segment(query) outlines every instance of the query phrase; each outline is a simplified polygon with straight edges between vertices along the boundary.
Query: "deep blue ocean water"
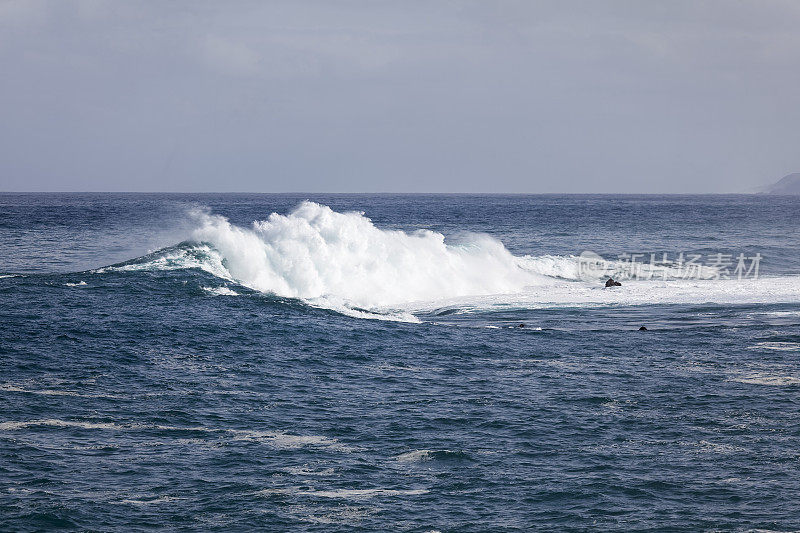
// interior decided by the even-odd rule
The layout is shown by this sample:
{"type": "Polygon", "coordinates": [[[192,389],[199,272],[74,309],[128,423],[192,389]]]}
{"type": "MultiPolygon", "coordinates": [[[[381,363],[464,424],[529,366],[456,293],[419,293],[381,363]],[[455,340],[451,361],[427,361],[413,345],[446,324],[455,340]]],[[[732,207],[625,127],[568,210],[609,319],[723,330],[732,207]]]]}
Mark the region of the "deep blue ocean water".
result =
{"type": "Polygon", "coordinates": [[[730,196],[225,195],[0,194],[0,529],[10,531],[264,530],[269,531],[731,531],[800,530],[800,197],[730,196]],[[583,273],[579,256],[589,250],[607,260],[607,271],[583,273]],[[642,262],[661,259],[647,274],[634,274],[626,258],[633,254],[642,262]],[[687,270],[678,258],[693,255],[709,270],[687,270]],[[607,274],[622,280],[622,287],[603,288],[607,274]],[[749,271],[735,272],[740,253],[749,271]]]}

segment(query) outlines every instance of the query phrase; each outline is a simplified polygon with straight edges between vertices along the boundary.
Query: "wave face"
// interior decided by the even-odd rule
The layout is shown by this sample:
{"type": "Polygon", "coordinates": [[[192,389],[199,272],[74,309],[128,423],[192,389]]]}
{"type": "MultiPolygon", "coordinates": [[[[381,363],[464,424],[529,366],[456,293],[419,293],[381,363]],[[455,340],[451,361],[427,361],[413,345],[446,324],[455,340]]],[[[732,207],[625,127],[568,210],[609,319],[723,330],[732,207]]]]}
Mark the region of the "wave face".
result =
{"type": "Polygon", "coordinates": [[[368,308],[394,306],[411,302],[515,292],[547,282],[545,276],[526,265],[525,259],[512,255],[501,242],[487,235],[469,234],[454,243],[446,243],[443,234],[421,229],[412,233],[379,229],[361,212],[338,213],[326,206],[310,202],[304,202],[288,215],[272,214],[267,220],[254,222],[251,228],[242,228],[232,224],[224,217],[203,212],[193,213],[200,226],[192,233],[195,240],[208,244],[224,258],[223,264],[231,278],[250,288],[284,297],[308,299],[339,299],[349,306],[368,308]]]}

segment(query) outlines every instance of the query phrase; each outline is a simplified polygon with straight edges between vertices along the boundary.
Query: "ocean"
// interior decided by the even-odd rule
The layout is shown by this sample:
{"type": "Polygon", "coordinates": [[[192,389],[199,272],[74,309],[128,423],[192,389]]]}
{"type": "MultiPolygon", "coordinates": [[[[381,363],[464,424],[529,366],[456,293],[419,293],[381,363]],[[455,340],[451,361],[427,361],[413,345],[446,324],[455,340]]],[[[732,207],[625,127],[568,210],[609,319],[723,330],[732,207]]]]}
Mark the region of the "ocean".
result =
{"type": "Polygon", "coordinates": [[[0,531],[72,530],[77,531],[536,531],[788,531],[800,528],[800,196],[174,194],[2,194],[0,198],[0,531]],[[622,286],[604,287],[610,277],[622,286]]]}

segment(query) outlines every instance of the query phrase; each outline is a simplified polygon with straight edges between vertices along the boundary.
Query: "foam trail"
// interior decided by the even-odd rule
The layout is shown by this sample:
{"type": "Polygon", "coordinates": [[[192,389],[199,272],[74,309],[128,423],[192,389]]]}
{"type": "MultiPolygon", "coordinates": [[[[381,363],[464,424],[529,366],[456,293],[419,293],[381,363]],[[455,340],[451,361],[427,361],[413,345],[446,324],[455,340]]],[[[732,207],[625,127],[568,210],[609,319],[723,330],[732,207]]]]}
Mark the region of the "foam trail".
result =
{"type": "Polygon", "coordinates": [[[684,304],[731,304],[735,305],[784,303],[788,304],[800,302],[800,277],[794,276],[777,277],[740,280],[734,279],[708,280],[629,280],[621,288],[605,289],[597,282],[580,282],[552,279],[552,283],[541,290],[525,291],[514,294],[463,297],[433,302],[415,302],[407,307],[410,312],[429,314],[444,306],[459,306],[474,309],[535,309],[559,307],[593,307],[684,304]]]}

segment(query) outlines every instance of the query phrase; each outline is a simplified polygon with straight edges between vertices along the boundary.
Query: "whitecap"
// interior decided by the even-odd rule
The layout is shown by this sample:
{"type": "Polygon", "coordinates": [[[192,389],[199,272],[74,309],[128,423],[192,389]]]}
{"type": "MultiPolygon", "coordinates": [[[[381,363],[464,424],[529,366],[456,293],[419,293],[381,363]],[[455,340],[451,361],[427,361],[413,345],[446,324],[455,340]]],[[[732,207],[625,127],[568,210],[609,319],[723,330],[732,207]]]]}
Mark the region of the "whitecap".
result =
{"type": "Polygon", "coordinates": [[[0,390],[11,392],[15,392],[40,395],[53,396],[68,396],[88,398],[95,398],[118,399],[126,397],[121,395],[95,393],[81,393],[68,390],[46,389],[38,389],[28,388],[13,384],[8,383],[6,384],[0,384],[0,390]]]}
{"type": "Polygon", "coordinates": [[[193,245],[182,245],[158,251],[143,257],[139,260],[105,267],[91,271],[95,273],[120,272],[153,271],[164,271],[190,269],[200,269],[221,279],[233,280],[223,263],[223,258],[219,253],[206,244],[195,244],[193,245]]]}
{"type": "Polygon", "coordinates": [[[432,459],[433,450],[422,449],[404,453],[396,457],[396,461],[401,462],[417,462],[428,461],[432,459]]]}
{"type": "Polygon", "coordinates": [[[749,349],[763,349],[779,351],[800,351],[800,343],[794,342],[759,342],[754,345],[749,347],[749,349]]]}
{"type": "Polygon", "coordinates": [[[288,467],[283,470],[292,475],[305,476],[329,476],[334,474],[334,468],[328,468],[320,470],[313,470],[306,467],[288,467]]]}
{"type": "Polygon", "coordinates": [[[68,427],[75,427],[87,429],[125,430],[126,428],[117,424],[111,423],[76,421],[72,421],[56,419],[38,419],[40,420],[20,421],[12,421],[0,422],[0,430],[11,431],[37,426],[68,427]]]}
{"type": "Polygon", "coordinates": [[[425,462],[434,460],[449,461],[467,461],[471,460],[468,454],[462,451],[446,450],[437,450],[421,449],[419,450],[414,450],[401,454],[396,457],[396,461],[402,463],[425,462]]]}
{"type": "Polygon", "coordinates": [[[748,384],[772,386],[777,386],[800,385],[800,377],[788,375],[760,373],[750,373],[733,377],[729,380],[736,382],[748,384]]]}
{"type": "Polygon", "coordinates": [[[142,431],[153,430],[183,432],[202,432],[233,436],[234,440],[258,440],[269,444],[278,449],[293,449],[310,446],[321,447],[344,452],[351,452],[355,449],[343,444],[335,439],[318,435],[297,435],[271,431],[242,430],[219,428],[211,428],[200,426],[176,426],[153,424],[133,424],[123,425],[109,422],[78,421],[55,419],[36,419],[38,420],[0,422],[0,431],[16,431],[31,427],[42,426],[58,427],[63,428],[75,427],[86,429],[122,431],[142,431]]]}
{"type": "Polygon", "coordinates": [[[164,496],[159,497],[147,498],[131,499],[124,499],[117,502],[123,504],[142,505],[147,505],[165,503],[173,502],[174,501],[184,500],[187,499],[182,497],[164,496]]]}
{"type": "Polygon", "coordinates": [[[339,499],[351,499],[355,500],[368,499],[380,496],[404,496],[419,495],[428,493],[429,489],[409,489],[405,490],[380,488],[362,489],[343,489],[321,490],[309,489],[298,487],[288,487],[284,488],[266,489],[259,491],[259,494],[266,495],[281,494],[297,496],[306,496],[322,498],[339,499]]]}
{"type": "Polygon", "coordinates": [[[701,440],[694,445],[698,447],[702,450],[713,453],[726,454],[746,452],[746,448],[740,446],[736,446],[728,444],[716,443],[705,440],[701,440]]]}
{"type": "Polygon", "coordinates": [[[296,494],[318,497],[329,498],[356,499],[364,499],[379,496],[404,496],[425,494],[429,492],[427,489],[420,489],[400,490],[375,488],[377,489],[349,489],[327,490],[318,490],[300,491],[296,494]]]}
{"type": "Polygon", "coordinates": [[[800,310],[795,311],[771,311],[756,313],[756,315],[775,317],[800,317],[800,310]]]}
{"type": "Polygon", "coordinates": [[[340,299],[336,298],[317,298],[305,301],[311,306],[322,309],[328,309],[349,317],[362,319],[375,320],[380,320],[394,322],[417,323],[422,322],[419,318],[409,312],[384,310],[369,311],[350,307],[340,299]]]}
{"type": "Polygon", "coordinates": [[[205,291],[213,295],[218,296],[237,296],[240,294],[225,286],[220,286],[218,287],[200,287],[205,291]]]}
{"type": "Polygon", "coordinates": [[[271,431],[241,430],[225,430],[233,434],[236,440],[256,440],[266,442],[279,449],[294,449],[308,446],[317,447],[322,447],[340,451],[352,452],[352,448],[339,442],[338,440],[320,435],[297,435],[271,431]]]}

